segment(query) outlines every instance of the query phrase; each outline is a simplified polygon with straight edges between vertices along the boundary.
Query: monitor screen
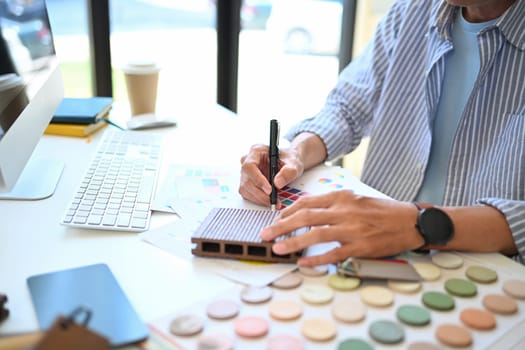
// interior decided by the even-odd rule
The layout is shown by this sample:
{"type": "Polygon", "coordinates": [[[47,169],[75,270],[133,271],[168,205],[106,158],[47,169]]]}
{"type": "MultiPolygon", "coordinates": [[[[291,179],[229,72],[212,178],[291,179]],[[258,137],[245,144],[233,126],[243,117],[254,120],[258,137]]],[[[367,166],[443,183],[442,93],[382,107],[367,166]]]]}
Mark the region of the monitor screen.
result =
{"type": "Polygon", "coordinates": [[[43,198],[52,194],[56,185],[46,184],[53,187],[51,194],[47,188],[44,193],[36,187],[40,182],[59,181],[47,177],[60,177],[60,162],[33,160],[31,156],[52,116],[63,96],[63,87],[54,47],[52,33],[44,0],[24,1],[0,0],[0,198],[17,199],[34,199],[43,198]]]}

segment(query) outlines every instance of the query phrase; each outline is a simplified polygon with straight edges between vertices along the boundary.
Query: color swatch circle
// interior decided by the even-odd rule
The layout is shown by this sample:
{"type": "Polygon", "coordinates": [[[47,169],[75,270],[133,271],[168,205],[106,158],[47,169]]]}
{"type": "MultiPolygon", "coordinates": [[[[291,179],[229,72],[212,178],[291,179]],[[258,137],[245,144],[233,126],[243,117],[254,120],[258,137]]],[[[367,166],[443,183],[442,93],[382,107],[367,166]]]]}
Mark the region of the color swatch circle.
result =
{"type": "Polygon", "coordinates": [[[445,283],[445,290],[451,294],[456,296],[463,297],[474,297],[477,293],[477,287],[471,282],[467,280],[459,278],[449,278],[445,283]]]}
{"type": "Polygon", "coordinates": [[[239,306],[235,302],[227,300],[218,300],[209,304],[206,309],[206,312],[209,317],[213,319],[221,319],[219,320],[229,319],[235,317],[239,312],[239,306]]]}
{"type": "Polygon", "coordinates": [[[324,304],[329,302],[334,298],[334,293],[332,289],[328,287],[319,285],[312,285],[304,288],[301,292],[301,298],[306,302],[312,304],[324,304]]]}
{"type": "Polygon", "coordinates": [[[203,330],[204,326],[204,320],[199,316],[192,314],[182,315],[178,316],[171,321],[170,326],[170,332],[175,335],[180,336],[190,336],[199,333],[203,330]]]}
{"type": "Polygon", "coordinates": [[[294,336],[286,334],[280,334],[271,336],[268,340],[266,349],[271,350],[303,350],[304,346],[302,340],[294,336]]]}
{"type": "Polygon", "coordinates": [[[269,313],[272,318],[279,320],[286,321],[293,320],[299,318],[302,314],[302,306],[297,302],[293,300],[281,300],[272,302],[269,306],[269,313]]]}
{"type": "Polygon", "coordinates": [[[252,316],[245,316],[237,319],[234,326],[235,332],[239,336],[247,338],[256,338],[261,337],[267,334],[269,330],[269,325],[268,321],[260,317],[252,316]]]}
{"type": "Polygon", "coordinates": [[[229,350],[234,349],[234,344],[232,339],[228,336],[224,334],[203,334],[197,341],[197,349],[214,349],[229,350]]]}
{"type": "Polygon", "coordinates": [[[414,268],[422,278],[426,281],[433,281],[438,280],[441,276],[441,270],[435,265],[430,263],[422,262],[416,262],[412,264],[414,268]]]}
{"type": "Polygon", "coordinates": [[[433,263],[442,268],[447,269],[456,269],[462,266],[464,261],[461,257],[455,254],[446,252],[439,252],[434,254],[431,258],[433,263]]]}
{"type": "Polygon", "coordinates": [[[265,302],[271,299],[273,295],[273,290],[266,286],[261,287],[251,286],[247,286],[242,290],[240,294],[241,300],[247,303],[256,304],[265,302]]]}
{"type": "Polygon", "coordinates": [[[473,329],[482,330],[490,330],[496,328],[496,320],[493,314],[484,310],[479,309],[475,308],[468,308],[461,311],[460,316],[460,320],[467,326],[473,329]]]}
{"type": "Polygon", "coordinates": [[[318,318],[311,318],[305,320],[302,325],[301,330],[302,334],[307,338],[314,341],[328,341],[332,339],[336,336],[336,326],[334,322],[330,319],[318,318]]]}
{"type": "Polygon", "coordinates": [[[357,301],[347,300],[339,300],[334,302],[332,308],[332,314],[336,320],[343,322],[350,323],[356,323],[362,321],[365,317],[367,310],[366,306],[362,303],[357,301]]]}
{"type": "Polygon", "coordinates": [[[521,299],[525,299],[525,281],[523,280],[508,280],[504,282],[503,287],[504,292],[506,293],[510,296],[514,298],[521,299]]]}
{"type": "Polygon", "coordinates": [[[423,326],[429,324],[431,320],[430,312],[426,309],[416,305],[402,305],[397,309],[396,314],[397,318],[402,322],[409,325],[416,326],[423,326]]]}
{"type": "Polygon", "coordinates": [[[433,291],[428,291],[423,294],[422,299],[423,304],[428,307],[435,310],[445,311],[454,309],[455,305],[454,299],[447,294],[441,292],[433,291]]]}
{"type": "Polygon", "coordinates": [[[444,344],[453,347],[464,347],[468,346],[472,344],[472,336],[470,332],[464,328],[456,325],[450,324],[443,324],[438,327],[435,332],[436,338],[444,344]]]}
{"type": "Polygon", "coordinates": [[[292,289],[297,287],[301,285],[303,281],[303,279],[301,275],[296,273],[289,273],[272,282],[272,286],[276,288],[283,289],[292,289]]]}
{"type": "Polygon", "coordinates": [[[480,266],[469,266],[465,272],[467,277],[471,280],[475,282],[482,283],[492,283],[498,280],[497,272],[493,270],[486,267],[480,266]]]}
{"type": "Polygon", "coordinates": [[[361,283],[361,281],[359,278],[342,276],[343,275],[337,274],[333,274],[328,277],[328,284],[333,288],[337,290],[344,291],[348,291],[353,290],[359,287],[361,283]]]}
{"type": "Polygon", "coordinates": [[[384,287],[378,286],[368,286],[360,290],[360,296],[362,301],[367,304],[371,306],[380,307],[385,307],[390,306],[393,302],[394,298],[394,294],[388,289],[384,287]]]}
{"type": "Polygon", "coordinates": [[[386,320],[379,320],[372,322],[369,328],[369,333],[372,338],[378,342],[384,344],[396,344],[402,342],[404,338],[404,331],[402,327],[397,323],[392,321],[386,320]]]}
{"type": "Polygon", "coordinates": [[[492,294],[488,294],[483,297],[482,302],[484,307],[488,310],[497,314],[504,315],[508,315],[515,314],[518,310],[518,306],[516,301],[510,297],[506,295],[492,294]]]}
{"type": "Polygon", "coordinates": [[[373,346],[364,340],[356,338],[349,338],[351,339],[346,339],[339,343],[337,349],[338,350],[373,350],[373,346]]]}

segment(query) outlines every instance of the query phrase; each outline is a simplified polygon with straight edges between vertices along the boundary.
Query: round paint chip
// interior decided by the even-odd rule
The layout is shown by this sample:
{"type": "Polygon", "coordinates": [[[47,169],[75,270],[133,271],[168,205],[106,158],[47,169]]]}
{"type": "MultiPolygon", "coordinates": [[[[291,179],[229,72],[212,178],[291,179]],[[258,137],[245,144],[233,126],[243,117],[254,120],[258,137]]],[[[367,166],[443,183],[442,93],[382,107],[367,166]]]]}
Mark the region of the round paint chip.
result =
{"type": "Polygon", "coordinates": [[[455,303],[452,297],[447,294],[440,292],[434,291],[430,291],[424,293],[422,297],[422,301],[424,305],[432,309],[442,311],[446,311],[454,309],[455,303]]]}
{"type": "Polygon", "coordinates": [[[328,341],[332,339],[336,336],[336,326],[334,322],[328,319],[320,318],[313,318],[307,319],[303,322],[301,329],[302,334],[307,338],[314,341],[320,341],[318,342],[328,341]]]}
{"type": "Polygon", "coordinates": [[[398,308],[396,312],[397,318],[402,322],[409,325],[416,326],[423,326],[429,324],[431,320],[430,312],[426,309],[416,305],[403,305],[398,308]]]}
{"type": "Polygon", "coordinates": [[[375,340],[380,343],[385,344],[396,344],[402,342],[404,338],[404,331],[402,327],[397,323],[392,321],[386,320],[378,320],[373,322],[372,322],[369,328],[369,335],[375,340]]]}
{"type": "Polygon", "coordinates": [[[328,284],[333,288],[337,290],[344,291],[348,291],[353,290],[359,287],[361,283],[361,279],[353,277],[348,277],[337,274],[333,274],[328,277],[328,284]]]}
{"type": "Polygon", "coordinates": [[[419,341],[417,342],[411,343],[407,348],[407,350],[440,350],[442,349],[435,344],[428,342],[423,341],[419,341]]]}
{"type": "Polygon", "coordinates": [[[275,319],[284,321],[293,320],[299,318],[302,314],[302,308],[301,304],[297,303],[296,301],[290,300],[281,300],[272,302],[269,306],[269,313],[271,317],[275,319]]]}
{"type": "Polygon", "coordinates": [[[421,286],[422,286],[420,282],[409,282],[394,280],[390,280],[387,282],[388,288],[389,288],[394,291],[405,294],[410,294],[418,292],[421,288],[421,286]]]}
{"type": "Polygon", "coordinates": [[[329,269],[327,265],[320,265],[322,266],[310,267],[299,267],[299,273],[305,276],[314,277],[324,276],[324,275],[328,274],[329,269]]]}
{"type": "Polygon", "coordinates": [[[269,325],[268,321],[260,317],[252,316],[238,318],[235,322],[234,329],[236,334],[242,337],[249,338],[258,338],[263,336],[267,334],[269,330],[269,325]]]}
{"type": "Polygon", "coordinates": [[[199,333],[203,330],[204,326],[204,320],[200,317],[196,315],[190,314],[181,315],[172,320],[170,324],[170,332],[177,336],[190,336],[199,333]]]}
{"type": "Polygon", "coordinates": [[[445,290],[451,294],[456,296],[463,297],[474,297],[477,293],[477,289],[476,285],[469,281],[464,279],[456,278],[452,278],[445,281],[445,290]]]}
{"type": "Polygon", "coordinates": [[[356,323],[361,321],[365,318],[367,310],[366,306],[360,302],[348,300],[341,300],[333,303],[332,308],[332,314],[335,319],[342,322],[349,323],[356,323]]]}
{"type": "Polygon", "coordinates": [[[489,294],[484,296],[482,302],[485,308],[490,311],[497,314],[504,315],[510,315],[516,313],[518,310],[518,306],[515,300],[510,297],[505,295],[493,294],[489,294]]]}
{"type": "Polygon", "coordinates": [[[525,280],[516,280],[512,279],[514,280],[508,280],[504,282],[503,287],[504,292],[508,294],[510,296],[514,298],[521,299],[525,299],[525,280]]]}
{"type": "Polygon", "coordinates": [[[496,326],[496,320],[493,314],[484,310],[473,308],[468,308],[461,311],[460,315],[460,319],[464,324],[470,328],[478,330],[493,330],[496,326]]]}
{"type": "Polygon", "coordinates": [[[205,334],[200,337],[197,341],[197,350],[233,350],[234,346],[233,342],[231,338],[223,334],[205,334]]]}
{"type": "Polygon", "coordinates": [[[296,273],[289,273],[272,282],[272,286],[279,289],[292,289],[297,287],[301,285],[303,281],[303,280],[302,276],[296,273]]]}
{"type": "Polygon", "coordinates": [[[266,349],[271,350],[303,350],[304,346],[302,340],[294,336],[286,334],[281,334],[277,335],[271,336],[268,340],[266,349]]]}
{"type": "Polygon", "coordinates": [[[206,309],[207,316],[213,319],[221,319],[219,320],[229,319],[235,317],[239,312],[239,306],[234,302],[227,300],[218,300],[209,304],[206,309]]]}
{"type": "Polygon", "coordinates": [[[332,289],[328,287],[319,285],[309,285],[301,290],[301,296],[302,300],[310,304],[325,304],[331,301],[334,297],[334,293],[332,289]]]}
{"type": "Polygon", "coordinates": [[[497,281],[498,277],[496,271],[482,266],[471,266],[467,268],[466,273],[467,278],[475,282],[488,284],[497,281]]]}
{"type": "Polygon", "coordinates": [[[463,264],[463,258],[455,254],[446,252],[438,252],[431,257],[433,263],[442,268],[447,269],[455,269],[460,268],[463,264]]]}
{"type": "Polygon", "coordinates": [[[360,290],[360,296],[362,301],[368,305],[378,307],[385,307],[389,306],[393,303],[394,299],[394,294],[388,289],[384,287],[378,286],[368,286],[360,290]]]}
{"type": "Polygon", "coordinates": [[[254,304],[263,303],[271,299],[273,295],[273,290],[266,286],[260,287],[252,286],[248,286],[243,288],[240,294],[240,297],[242,301],[250,304],[254,304]]]}
{"type": "Polygon", "coordinates": [[[421,277],[423,280],[428,281],[433,281],[438,280],[441,276],[441,270],[436,265],[429,263],[421,262],[417,262],[412,264],[412,265],[417,272],[421,277]]]}
{"type": "Polygon", "coordinates": [[[442,343],[448,346],[455,347],[466,347],[472,344],[472,337],[470,332],[466,329],[462,327],[456,325],[448,324],[444,324],[439,326],[436,330],[435,335],[438,340],[442,343]]]}
{"type": "Polygon", "coordinates": [[[356,338],[350,338],[344,340],[338,344],[337,350],[373,350],[373,346],[364,340],[356,338]]]}

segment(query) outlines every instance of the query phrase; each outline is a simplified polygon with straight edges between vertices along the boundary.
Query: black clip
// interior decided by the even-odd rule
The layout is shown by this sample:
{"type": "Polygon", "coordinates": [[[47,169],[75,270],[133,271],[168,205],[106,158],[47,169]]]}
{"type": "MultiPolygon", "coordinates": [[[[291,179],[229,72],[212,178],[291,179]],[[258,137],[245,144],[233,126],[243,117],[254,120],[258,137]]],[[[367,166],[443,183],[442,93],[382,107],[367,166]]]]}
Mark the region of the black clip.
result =
{"type": "Polygon", "coordinates": [[[71,324],[76,323],[85,327],[87,326],[90,320],[92,315],[92,311],[85,307],[81,306],[79,306],[70,313],[68,317],[63,320],[60,325],[63,329],[67,329],[71,324]],[[77,318],[81,316],[83,316],[83,319],[79,322],[77,322],[77,318]]]}
{"type": "Polygon", "coordinates": [[[4,321],[9,315],[9,311],[5,306],[6,302],[7,304],[8,299],[7,295],[4,294],[0,294],[0,322],[4,321]]]}

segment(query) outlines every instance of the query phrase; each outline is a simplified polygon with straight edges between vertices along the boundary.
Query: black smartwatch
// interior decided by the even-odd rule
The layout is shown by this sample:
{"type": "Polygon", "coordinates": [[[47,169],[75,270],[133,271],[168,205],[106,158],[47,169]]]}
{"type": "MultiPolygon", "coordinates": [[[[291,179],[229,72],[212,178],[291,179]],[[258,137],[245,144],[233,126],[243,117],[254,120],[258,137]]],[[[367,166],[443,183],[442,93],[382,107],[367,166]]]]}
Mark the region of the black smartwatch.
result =
{"type": "Polygon", "coordinates": [[[452,221],[446,212],[427,203],[413,203],[418,209],[418,214],[416,227],[424,240],[424,246],[431,245],[445,245],[454,237],[454,226],[452,221]]]}

